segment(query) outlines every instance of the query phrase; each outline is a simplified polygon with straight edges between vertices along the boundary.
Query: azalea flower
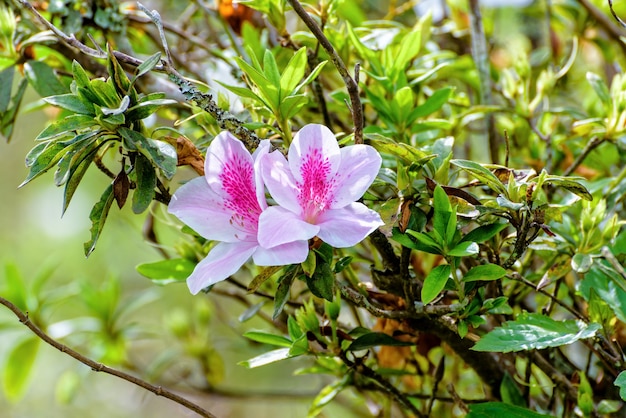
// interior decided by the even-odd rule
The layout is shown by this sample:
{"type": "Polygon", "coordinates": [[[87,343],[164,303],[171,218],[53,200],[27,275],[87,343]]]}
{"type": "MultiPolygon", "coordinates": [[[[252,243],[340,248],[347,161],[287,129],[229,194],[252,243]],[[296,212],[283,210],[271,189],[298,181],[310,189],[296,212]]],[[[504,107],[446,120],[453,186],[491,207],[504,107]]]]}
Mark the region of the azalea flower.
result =
{"type": "Polygon", "coordinates": [[[334,135],[328,128],[322,125],[311,124],[305,126],[296,134],[288,152],[288,162],[280,152],[264,153],[260,158],[260,171],[267,189],[278,206],[269,206],[259,217],[258,241],[264,248],[276,248],[290,243],[317,237],[336,248],[353,247],[383,223],[378,213],[357,202],[373,182],[381,166],[381,157],[373,147],[361,144],[340,148],[334,135]]]}
{"type": "Polygon", "coordinates": [[[259,217],[267,207],[264,188],[256,165],[260,157],[269,153],[270,141],[262,141],[253,155],[248,152],[242,142],[227,132],[221,132],[211,143],[207,150],[205,162],[205,176],[194,179],[180,187],[172,197],[168,210],[204,238],[220,242],[212,248],[207,257],[200,261],[187,281],[188,286],[192,294],[196,294],[202,289],[225,279],[239,270],[242,265],[251,257],[256,265],[262,266],[300,263],[306,259],[308,252],[308,242],[304,240],[293,240],[274,246],[270,249],[262,248],[257,239],[259,217]]]}

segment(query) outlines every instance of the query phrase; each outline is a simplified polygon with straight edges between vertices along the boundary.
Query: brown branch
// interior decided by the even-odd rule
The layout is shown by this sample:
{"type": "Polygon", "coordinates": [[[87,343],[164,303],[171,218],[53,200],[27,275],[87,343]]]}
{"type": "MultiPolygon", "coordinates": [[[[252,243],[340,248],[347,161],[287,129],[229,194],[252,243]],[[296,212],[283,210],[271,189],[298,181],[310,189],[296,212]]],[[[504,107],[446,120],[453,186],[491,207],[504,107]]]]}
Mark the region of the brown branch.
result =
{"type": "Polygon", "coordinates": [[[386,310],[376,306],[364,295],[353,289],[343,284],[338,283],[339,288],[343,298],[350,302],[354,305],[365,309],[375,317],[393,319],[414,319],[429,316],[441,316],[458,312],[463,308],[460,304],[440,305],[425,305],[420,302],[414,302],[414,310],[386,310]]]}
{"type": "Polygon", "coordinates": [[[354,127],[354,140],[356,144],[363,144],[363,126],[364,122],[363,118],[362,105],[359,96],[358,81],[351,76],[345,64],[319,26],[315,21],[304,9],[298,0],[288,0],[289,3],[319,42],[328,54],[331,60],[337,69],[345,84],[351,101],[351,110],[354,127]]]}
{"type": "Polygon", "coordinates": [[[606,140],[603,138],[593,137],[586,145],[582,152],[578,155],[574,162],[564,171],[563,176],[568,176],[573,173],[576,169],[593,150],[602,144],[606,140]]]}
{"type": "Polygon", "coordinates": [[[425,418],[427,416],[422,413],[413,405],[405,394],[401,392],[386,379],[381,375],[358,359],[355,361],[348,359],[345,352],[341,351],[339,354],[340,359],[344,362],[344,364],[358,373],[374,381],[380,388],[379,390],[393,396],[398,403],[416,416],[421,418],[425,418]]]}
{"type": "Polygon", "coordinates": [[[160,386],[153,385],[141,379],[121,371],[114,369],[90,359],[53,339],[32,322],[26,313],[22,312],[19,308],[9,301],[0,296],[0,303],[13,312],[19,320],[23,324],[32,331],[35,335],[48,344],[61,352],[67,354],[97,372],[103,372],[122,379],[149,391],[158,396],[161,396],[171,400],[203,417],[212,418],[217,418],[213,414],[194,403],[160,386]]]}
{"type": "MultiPolygon", "coordinates": [[[[611,21],[605,14],[588,0],[579,0],[579,2],[587,11],[606,31],[611,38],[620,46],[622,53],[626,54],[626,44],[622,41],[622,37],[626,35],[620,28],[613,23],[611,21]]],[[[618,17],[613,9],[612,0],[608,0],[609,7],[614,18],[624,27],[624,22],[618,17]]]]}

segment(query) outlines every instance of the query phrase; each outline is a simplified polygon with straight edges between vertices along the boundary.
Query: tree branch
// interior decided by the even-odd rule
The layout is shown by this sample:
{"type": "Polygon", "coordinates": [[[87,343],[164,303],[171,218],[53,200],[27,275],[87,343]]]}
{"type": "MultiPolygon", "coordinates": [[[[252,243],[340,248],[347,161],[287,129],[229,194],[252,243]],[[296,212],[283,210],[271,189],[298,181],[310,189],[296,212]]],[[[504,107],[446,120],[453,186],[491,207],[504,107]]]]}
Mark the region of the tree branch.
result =
{"type": "Polygon", "coordinates": [[[18,319],[38,337],[45,342],[63,353],[67,354],[82,363],[88,366],[93,370],[97,372],[103,372],[122,379],[149,391],[158,396],[161,396],[171,400],[203,417],[210,418],[217,418],[213,414],[194,403],[160,386],[153,385],[141,379],[121,371],[114,369],[90,359],[53,339],[38,327],[31,321],[26,313],[22,312],[19,308],[9,301],[0,296],[0,303],[6,307],[14,313],[18,319]]]}
{"type": "Polygon", "coordinates": [[[304,9],[298,0],[287,0],[298,15],[317,39],[321,45],[329,55],[331,60],[337,69],[345,84],[351,101],[351,110],[354,127],[354,142],[357,144],[363,144],[363,118],[362,105],[359,97],[358,80],[352,77],[349,72],[343,61],[321,29],[315,21],[304,9]]]}

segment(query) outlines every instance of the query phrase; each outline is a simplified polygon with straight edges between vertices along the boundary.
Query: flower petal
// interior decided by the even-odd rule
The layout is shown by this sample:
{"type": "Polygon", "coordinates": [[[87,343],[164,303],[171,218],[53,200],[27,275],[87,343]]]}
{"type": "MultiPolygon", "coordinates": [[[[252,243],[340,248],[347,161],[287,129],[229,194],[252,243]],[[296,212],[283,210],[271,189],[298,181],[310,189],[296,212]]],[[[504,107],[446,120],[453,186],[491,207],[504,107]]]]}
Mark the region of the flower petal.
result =
{"type": "Polygon", "coordinates": [[[235,242],[239,240],[236,236],[238,232],[241,236],[241,231],[234,228],[230,221],[232,213],[224,208],[222,199],[214,193],[208,185],[204,177],[199,177],[192,180],[184,184],[175,192],[168,207],[168,212],[171,213],[206,239],[223,241],[228,242],[235,242]]]}
{"type": "Polygon", "coordinates": [[[276,203],[285,208],[295,213],[300,213],[301,210],[298,199],[298,188],[284,156],[279,151],[275,151],[268,154],[261,156],[259,164],[262,177],[267,187],[270,194],[276,203]]]}
{"type": "Polygon", "coordinates": [[[229,209],[234,216],[233,220],[241,230],[250,235],[255,235],[259,216],[262,210],[259,201],[259,196],[256,189],[253,158],[240,140],[234,137],[229,132],[225,131],[214,138],[207,151],[205,167],[205,176],[210,188],[223,199],[225,209],[229,209]]]}
{"type": "Polygon", "coordinates": [[[330,245],[337,248],[342,248],[354,246],[361,241],[377,228],[384,224],[381,219],[379,214],[360,203],[353,203],[341,209],[331,209],[326,211],[319,216],[317,224],[321,228],[317,235],[321,239],[330,245]]]}
{"type": "Polygon", "coordinates": [[[358,144],[356,145],[348,146],[341,149],[341,164],[335,178],[335,187],[333,199],[330,207],[333,209],[341,208],[361,198],[365,192],[371,185],[378,174],[382,161],[382,159],[378,151],[369,145],[358,144]]]}
{"type": "Polygon", "coordinates": [[[303,127],[295,136],[288,153],[289,165],[296,181],[299,183],[306,183],[307,177],[315,175],[325,182],[332,178],[339,168],[341,157],[339,146],[333,133],[326,126],[317,124],[310,124],[303,127]]]}
{"type": "Polygon", "coordinates": [[[263,156],[270,152],[271,144],[270,140],[262,140],[259,145],[255,151],[252,155],[254,162],[254,175],[257,199],[261,209],[267,208],[267,201],[265,197],[265,189],[261,172],[260,162],[263,156]]]}
{"type": "Polygon", "coordinates": [[[253,255],[253,260],[256,265],[263,266],[272,266],[293,264],[303,262],[307,257],[309,250],[308,241],[302,240],[279,245],[270,249],[266,249],[259,246],[253,255]]]}
{"type": "Polygon", "coordinates": [[[207,257],[198,264],[191,275],[187,279],[187,284],[192,294],[196,294],[203,289],[227,278],[239,270],[242,265],[247,261],[254,252],[257,247],[256,243],[246,241],[234,243],[219,243],[211,250],[207,257]]]}
{"type": "Polygon", "coordinates": [[[271,206],[261,213],[259,220],[258,241],[260,245],[266,249],[275,247],[282,244],[305,240],[305,241],[315,236],[319,232],[319,227],[308,223],[303,220],[297,215],[287,209],[277,206],[271,206]]]}

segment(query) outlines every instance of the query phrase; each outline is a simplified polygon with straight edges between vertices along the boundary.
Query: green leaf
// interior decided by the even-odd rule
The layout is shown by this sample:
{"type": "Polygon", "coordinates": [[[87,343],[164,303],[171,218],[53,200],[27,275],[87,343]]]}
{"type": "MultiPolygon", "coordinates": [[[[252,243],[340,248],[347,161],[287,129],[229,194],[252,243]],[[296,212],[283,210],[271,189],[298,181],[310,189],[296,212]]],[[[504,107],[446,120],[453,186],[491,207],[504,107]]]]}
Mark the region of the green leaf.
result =
{"type": "Polygon", "coordinates": [[[2,375],[2,381],[4,390],[4,394],[10,402],[17,402],[25,393],[29,379],[35,369],[36,359],[40,342],[39,338],[32,336],[28,336],[25,340],[13,347],[7,358],[2,375]]]}
{"type": "Polygon", "coordinates": [[[85,153],[80,161],[72,166],[69,172],[67,182],[65,183],[63,203],[62,213],[64,214],[69,205],[74,194],[77,188],[96,155],[101,146],[105,144],[103,141],[87,153],[85,153]]]}
{"type": "Polygon", "coordinates": [[[160,285],[164,285],[177,282],[185,281],[192,273],[196,265],[192,261],[182,258],[177,258],[175,259],[168,259],[155,262],[139,264],[136,267],[137,272],[145,277],[149,278],[153,283],[160,285]]]}
{"type": "Polygon", "coordinates": [[[589,254],[576,253],[571,260],[571,265],[572,269],[578,273],[584,273],[588,272],[593,264],[593,257],[589,254]]]}
{"type": "Polygon", "coordinates": [[[451,268],[447,263],[436,267],[430,271],[430,272],[424,280],[424,285],[421,292],[421,296],[423,304],[427,304],[434,300],[444,288],[450,276],[451,268]]]}
{"type": "Polygon", "coordinates": [[[614,385],[619,387],[620,388],[619,393],[622,400],[626,401],[626,371],[622,371],[617,377],[615,381],[614,380],[614,385]]]}
{"type": "Polygon", "coordinates": [[[549,175],[544,178],[544,184],[551,184],[555,186],[563,188],[571,192],[588,201],[592,201],[593,197],[586,187],[577,181],[570,178],[566,178],[558,176],[549,175]]]}
{"type": "Polygon", "coordinates": [[[176,172],[177,158],[177,153],[173,146],[168,143],[147,138],[140,133],[121,126],[118,130],[121,136],[129,142],[131,146],[136,146],[139,151],[146,157],[152,161],[161,171],[167,179],[171,179],[176,172]]]}
{"type": "Polygon", "coordinates": [[[67,87],[60,82],[53,69],[44,62],[31,60],[24,64],[24,73],[30,84],[41,97],[45,97],[69,93],[67,87]]]}
{"type": "Polygon", "coordinates": [[[240,67],[246,74],[250,80],[258,89],[260,96],[267,105],[270,110],[274,112],[278,109],[279,101],[279,97],[278,84],[274,85],[265,75],[240,58],[236,57],[235,60],[240,67]]]}
{"type": "Polygon", "coordinates": [[[292,341],[285,337],[284,336],[272,334],[260,331],[248,331],[242,335],[247,338],[260,343],[278,346],[283,347],[291,347],[292,341]]]}
{"type": "Polygon", "coordinates": [[[339,273],[349,266],[353,259],[353,257],[351,256],[345,256],[340,259],[336,262],[334,267],[333,270],[335,273],[339,273]]]}
{"type": "Polygon", "coordinates": [[[8,110],[11,100],[11,96],[13,84],[14,75],[16,66],[11,66],[1,71],[0,72],[0,114],[4,113],[8,110]]]}
{"type": "Polygon", "coordinates": [[[580,371],[579,376],[580,380],[578,388],[578,397],[577,395],[578,406],[581,410],[584,417],[590,417],[594,410],[593,391],[586,376],[584,372],[580,371]]]}
{"type": "Polygon", "coordinates": [[[347,387],[350,377],[349,375],[345,375],[342,379],[334,382],[324,387],[318,394],[314,399],[308,412],[307,418],[312,418],[319,417],[324,406],[331,402],[339,393],[347,387]]]}
{"type": "Polygon", "coordinates": [[[306,276],[307,285],[312,294],[316,296],[327,300],[332,301],[334,296],[335,275],[332,270],[330,264],[326,262],[319,262],[322,260],[318,260],[317,266],[314,274],[310,277],[306,276]]]}
{"type": "Polygon", "coordinates": [[[281,95],[285,96],[291,94],[295,89],[304,76],[307,62],[306,47],[302,47],[292,56],[284,70],[279,82],[281,91],[281,95]]]}
{"type": "Polygon", "coordinates": [[[264,300],[262,301],[257,303],[250,306],[238,317],[238,321],[241,323],[245,322],[249,320],[254,317],[267,302],[268,301],[264,300]]]}
{"type": "Polygon", "coordinates": [[[90,155],[93,149],[97,148],[98,144],[95,144],[98,138],[97,132],[89,132],[89,133],[77,136],[72,140],[64,144],[69,144],[64,150],[63,155],[58,162],[54,177],[54,182],[56,186],[60,186],[66,183],[69,178],[72,169],[82,161],[86,155],[90,155]]]}
{"type": "Polygon", "coordinates": [[[321,72],[324,66],[328,61],[323,61],[318,64],[301,83],[293,90],[292,94],[296,94],[297,93],[305,86],[312,82],[321,72]]]}
{"type": "Polygon", "coordinates": [[[87,106],[77,95],[71,94],[63,94],[61,95],[52,96],[44,98],[44,101],[51,105],[59,107],[67,110],[71,112],[86,115],[94,115],[94,110],[92,105],[87,106]]]}
{"type": "Polygon", "coordinates": [[[84,129],[92,126],[97,125],[92,115],[71,115],[54,122],[43,130],[35,139],[38,141],[48,140],[63,135],[75,135],[75,131],[84,129]]]}
{"type": "Polygon", "coordinates": [[[267,267],[264,267],[260,273],[255,276],[248,286],[248,293],[253,293],[258,290],[261,285],[266,281],[270,279],[272,276],[283,268],[283,266],[271,266],[267,267]]]}
{"type": "Polygon", "coordinates": [[[527,407],[526,403],[522,393],[512,377],[506,372],[502,381],[500,385],[500,393],[502,400],[504,403],[521,407],[527,407]]]}
{"type": "Polygon", "coordinates": [[[31,308],[28,304],[28,291],[26,287],[26,283],[17,266],[11,262],[6,262],[4,270],[5,275],[3,282],[3,292],[6,292],[6,296],[22,311],[27,311],[31,308]]]}
{"type": "Polygon", "coordinates": [[[85,255],[88,257],[94,250],[98,239],[101,233],[107,218],[111,205],[114,200],[113,191],[113,186],[111,183],[107,188],[102,195],[98,203],[93,207],[89,216],[92,226],[90,230],[91,236],[90,240],[84,244],[85,255]]]}
{"type": "MultiPolygon", "coordinates": [[[[421,243],[426,246],[435,250],[434,254],[442,254],[442,243],[438,242],[429,234],[418,232],[411,230],[407,230],[406,233],[414,237],[421,243]]],[[[429,252],[431,251],[426,251],[429,252]]]]}
{"type": "Polygon", "coordinates": [[[481,338],[472,349],[477,351],[504,352],[538,349],[549,347],[556,347],[569,344],[579,340],[593,337],[600,328],[600,324],[595,323],[587,324],[581,321],[570,320],[566,321],[557,321],[543,315],[534,313],[525,313],[518,316],[515,321],[508,321],[501,327],[495,329],[481,338]]]}
{"type": "Polygon", "coordinates": [[[0,112],[0,117],[1,121],[0,126],[0,134],[9,142],[12,136],[14,124],[24,96],[28,83],[26,79],[21,79],[16,92],[11,99],[10,107],[4,112],[0,112]]]}
{"type": "Polygon", "coordinates": [[[274,310],[272,318],[274,321],[278,318],[290,296],[290,288],[295,278],[298,274],[298,267],[290,266],[287,270],[285,274],[278,280],[278,286],[275,294],[274,303],[274,310]]]}
{"type": "Polygon", "coordinates": [[[463,282],[482,281],[490,281],[500,279],[506,275],[506,270],[503,268],[495,264],[484,264],[486,265],[481,265],[471,268],[465,275],[462,280],[463,282]]]}
{"type": "Polygon", "coordinates": [[[397,340],[387,334],[379,332],[369,332],[359,337],[352,342],[346,350],[349,351],[357,351],[369,349],[373,347],[380,346],[411,346],[416,344],[410,342],[397,340]]]}
{"type": "Polygon", "coordinates": [[[402,37],[400,47],[391,64],[391,73],[396,75],[404,71],[412,59],[413,60],[417,55],[421,47],[421,25],[418,25],[408,34],[402,37]]]}
{"type": "Polygon", "coordinates": [[[132,204],[132,211],[136,214],[143,213],[150,205],[155,195],[155,188],[157,184],[157,178],[154,168],[148,159],[141,154],[137,154],[135,158],[134,170],[136,177],[136,188],[133,193],[132,204]]]}
{"type": "Polygon", "coordinates": [[[88,75],[80,64],[75,60],[73,60],[72,65],[72,73],[77,86],[86,89],[90,89],[91,85],[90,79],[88,75]]]}
{"type": "Polygon", "coordinates": [[[149,57],[141,64],[136,68],[135,73],[130,83],[131,87],[132,87],[137,79],[150,71],[160,62],[161,56],[161,52],[157,52],[149,57]]]}
{"type": "Polygon", "coordinates": [[[367,142],[377,150],[382,153],[386,153],[400,158],[405,162],[409,164],[415,163],[418,164],[424,164],[428,161],[436,157],[436,155],[429,155],[422,151],[414,147],[404,143],[399,143],[392,140],[381,135],[369,134],[367,142]]]}
{"type": "Polygon", "coordinates": [[[456,159],[449,161],[455,165],[466,171],[470,174],[493,190],[502,195],[508,198],[508,193],[506,188],[502,182],[492,172],[481,165],[472,161],[456,159]]]}
{"type": "Polygon", "coordinates": [[[22,187],[35,178],[44,173],[57,163],[63,155],[62,151],[66,148],[65,144],[58,142],[53,142],[49,143],[42,143],[32,149],[26,157],[27,164],[32,163],[28,174],[26,178],[18,187],[22,187]]]}
{"type": "Polygon", "coordinates": [[[479,246],[475,242],[471,242],[465,241],[466,242],[461,242],[457,245],[451,250],[447,252],[447,255],[455,257],[463,257],[478,254],[479,252],[479,246]]]}
{"type": "Polygon", "coordinates": [[[413,120],[427,116],[439,110],[448,100],[453,91],[453,87],[446,87],[436,91],[421,105],[414,109],[415,110],[411,113],[411,117],[413,120]]]}
{"type": "Polygon", "coordinates": [[[275,362],[290,358],[291,357],[289,348],[281,348],[279,349],[264,353],[258,356],[248,360],[243,361],[237,364],[250,368],[254,368],[266,365],[275,362]]]}
{"type": "Polygon", "coordinates": [[[279,110],[281,116],[285,119],[291,118],[297,114],[303,106],[307,104],[309,99],[307,95],[302,94],[300,95],[295,95],[284,98],[280,104],[279,110]]]}
{"type": "Polygon", "coordinates": [[[178,103],[174,100],[170,99],[155,99],[153,100],[140,102],[140,103],[128,109],[125,114],[127,120],[132,121],[137,121],[145,118],[153,114],[160,108],[164,106],[178,103]]]}
{"type": "Polygon", "coordinates": [[[281,86],[281,78],[279,70],[275,59],[272,53],[269,49],[266,49],[264,54],[263,61],[263,67],[264,73],[267,78],[272,84],[278,88],[281,86]]]}
{"type": "Polygon", "coordinates": [[[626,291],[617,285],[615,281],[608,276],[598,267],[594,265],[585,275],[585,279],[580,282],[578,290],[590,304],[592,300],[592,289],[597,295],[601,299],[607,303],[620,321],[626,322],[626,291]]]}
{"type": "Polygon", "coordinates": [[[587,72],[586,75],[587,80],[607,110],[611,105],[611,96],[608,88],[606,84],[602,78],[596,74],[592,72],[587,72]]]}
{"type": "Polygon", "coordinates": [[[492,224],[483,225],[479,227],[474,229],[462,238],[461,242],[465,241],[469,241],[478,243],[482,243],[492,238],[509,225],[508,223],[494,223],[492,224]]]}
{"type": "Polygon", "coordinates": [[[471,404],[469,407],[470,411],[465,418],[492,418],[496,417],[517,418],[550,418],[550,416],[537,413],[528,409],[517,406],[504,403],[494,402],[488,402],[482,403],[471,404]]]}

